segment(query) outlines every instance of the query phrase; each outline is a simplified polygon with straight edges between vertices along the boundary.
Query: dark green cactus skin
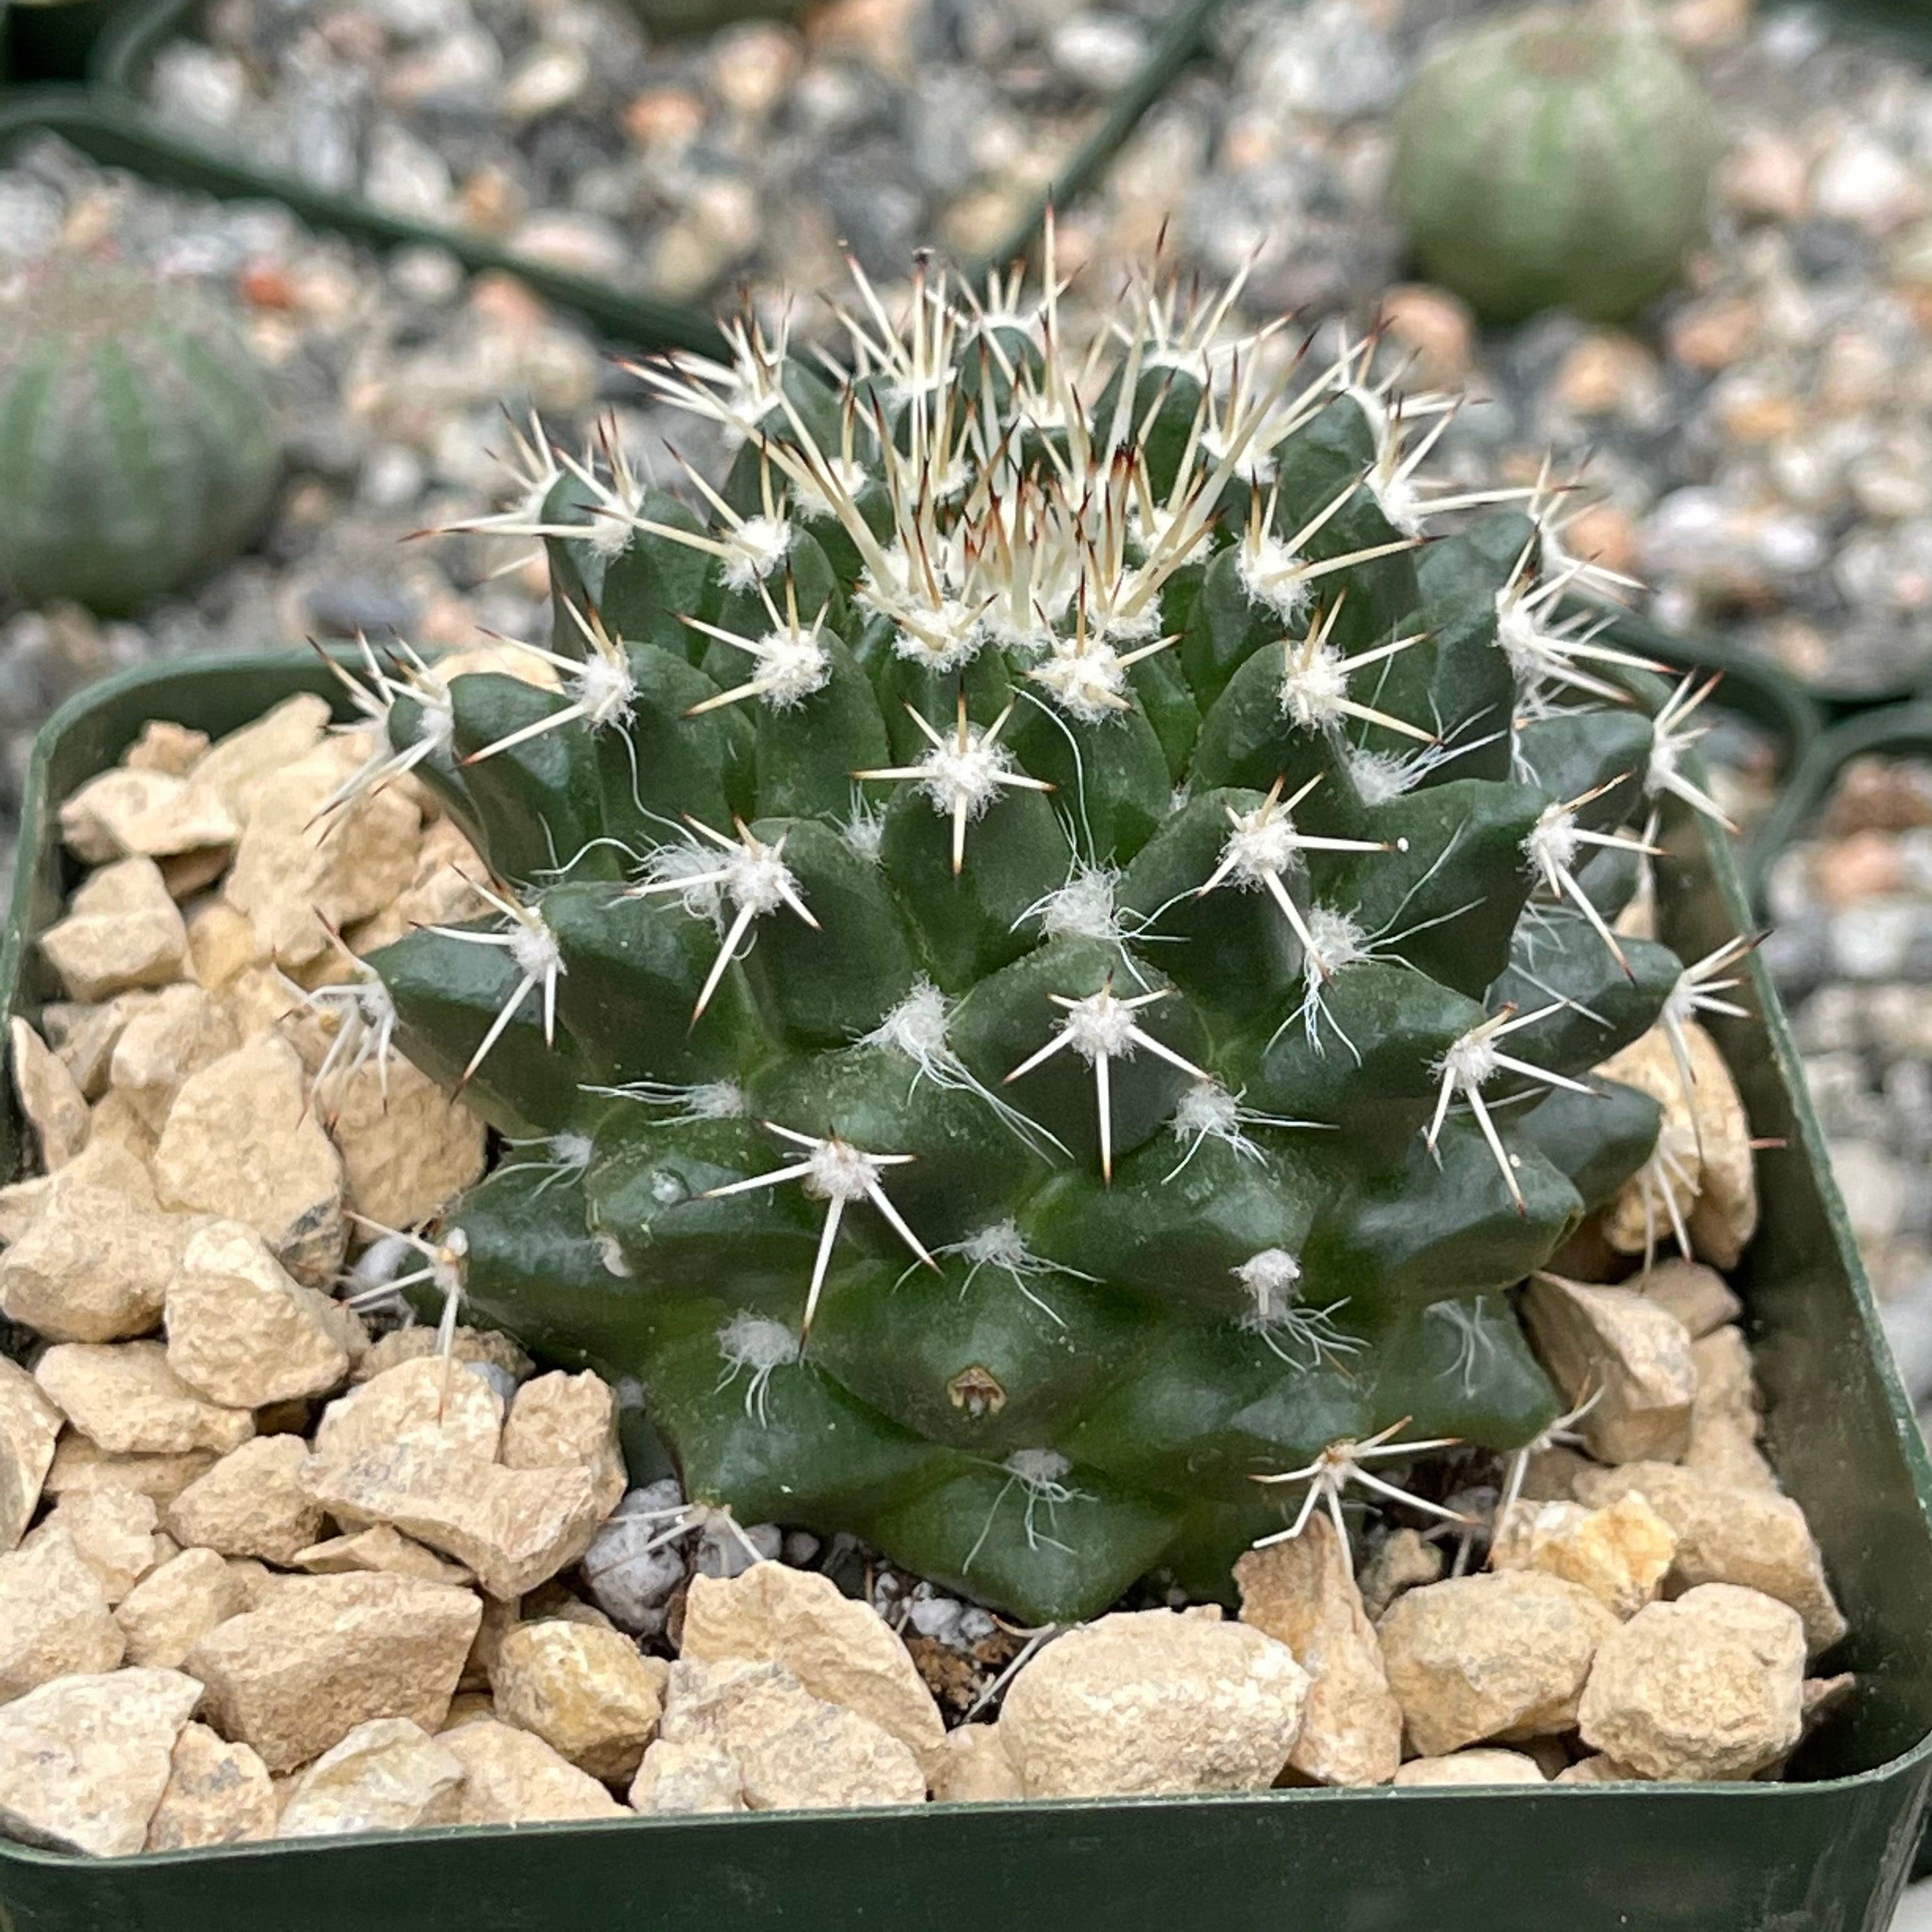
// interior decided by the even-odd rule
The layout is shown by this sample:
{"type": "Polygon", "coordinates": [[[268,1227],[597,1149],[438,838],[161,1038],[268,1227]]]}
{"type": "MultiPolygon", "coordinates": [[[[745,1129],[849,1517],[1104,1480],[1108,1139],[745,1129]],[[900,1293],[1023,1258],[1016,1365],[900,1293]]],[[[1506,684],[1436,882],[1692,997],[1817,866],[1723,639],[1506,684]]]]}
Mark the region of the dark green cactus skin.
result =
{"type": "MultiPolygon", "coordinates": [[[[1430,1148],[1445,1054],[1487,1016],[1560,1004],[1507,1039],[1515,1059],[1575,1081],[1653,1023],[1680,968],[1662,946],[1626,939],[1622,964],[1580,910],[1558,906],[1526,854],[1545,810],[1591,793],[1582,826],[1639,824],[1651,731],[1642,709],[1522,687],[1498,639],[1498,602],[1538,530],[1514,508],[1440,542],[1349,565],[1320,586],[1344,652],[1425,634],[1347,678],[1350,698],[1458,750],[1391,787],[1370,780],[1416,740],[1354,716],[1304,728],[1284,709],[1282,639],[1306,631],[1250,593],[1234,557],[1250,488],[1235,477],[1193,558],[1164,586],[1162,630],[1180,643],[1136,664],[1123,707],[1083,720],[1028,678],[1034,659],[988,639],[964,664],[936,671],[896,650],[839,524],[800,521],[769,587],[823,614],[829,676],[796,703],[690,708],[746,678],[748,657],[680,617],[755,639],[772,620],[713,560],[661,534],[596,542],[590,491],[566,478],[544,513],[587,534],[550,543],[558,597],[595,611],[628,662],[635,698],[628,720],[577,721],[466,767],[457,761],[565,700],[484,675],[453,682],[451,745],[421,765],[554,939],[555,1042],[531,988],[466,1090],[500,1127],[560,1137],[550,1165],[521,1156],[459,1203],[470,1308],[550,1360],[637,1380],[692,1497],[757,1520],[860,1534],[912,1570],[1034,1622],[1094,1615],[1148,1572],[1225,1592],[1228,1562],[1300,1499],[1254,1481],[1394,1424],[1503,1451],[1534,1437],[1559,1406],[1520,1333],[1509,1294],[1652,1150],[1658,1109],[1628,1088],[1585,1095],[1502,1068],[1482,1086],[1516,1197],[1470,1107],[1459,1098],[1430,1148]],[[782,857],[816,928],[782,904],[758,916],[694,1024],[723,925],[671,892],[625,896],[682,846],[685,812],[730,838],[734,817],[782,857]],[[1302,851],[1280,875],[1298,908],[1349,915],[1362,947],[1322,980],[1270,892],[1208,884],[1239,814],[1310,782],[1296,828],[1386,849],[1302,851]],[[796,1337],[828,1207],[796,1182],[714,1196],[803,1158],[773,1127],[913,1160],[877,1170],[885,1196],[936,1263],[928,1269],[867,1198],[845,1207],[809,1335],[795,1359],[741,1358],[746,1322],[796,1337]],[[970,824],[956,878],[949,815],[919,788],[854,778],[925,754],[907,707],[950,733],[961,694],[981,730],[1017,700],[1002,743],[1051,792],[1009,786],[970,824]],[[1144,1044],[1109,1060],[1113,1176],[1102,1176],[1094,1067],[1072,1048],[1010,1082],[1080,999],[1162,994],[1134,1015],[1146,1035],[1240,1097],[1240,1122],[1201,1131],[1191,1076],[1144,1044]],[[1114,874],[1112,932],[1040,910],[1078,863],[1114,874]],[[923,984],[944,1022],[943,1066],[874,1032],[923,984]],[[1270,1254],[1299,1264],[1275,1304],[1240,1270],[1270,1254]],[[851,835],[855,790],[880,808],[876,837],[851,835]]],[[[1354,476],[1362,485],[1305,548],[1328,557],[1400,542],[1367,478],[1387,425],[1341,385],[1272,448],[1272,530],[1290,536],[1354,476]]],[[[510,951],[422,931],[374,956],[413,1057],[453,1082],[520,981],[510,951]]],[[[1165,489],[1196,402],[1173,370],[1141,375],[1148,473],[1165,489]]],[[[838,399],[797,369],[764,433],[837,442],[838,399]]],[[[1592,904],[1614,914],[1635,883],[1616,862],[1590,868],[1592,904]]],[[[748,445],[726,494],[746,516],[760,502],[756,449],[748,445]]],[[[961,385],[991,380],[962,350],[961,385]]],[[[392,740],[424,727],[399,706],[392,740]]]]}
{"type": "Polygon", "coordinates": [[[29,278],[10,303],[0,354],[0,569],[26,602],[74,599],[106,615],[126,614],[230,559],[266,517],[282,472],[281,436],[261,373],[231,320],[192,288],[84,260],[54,263],[29,278]]]}

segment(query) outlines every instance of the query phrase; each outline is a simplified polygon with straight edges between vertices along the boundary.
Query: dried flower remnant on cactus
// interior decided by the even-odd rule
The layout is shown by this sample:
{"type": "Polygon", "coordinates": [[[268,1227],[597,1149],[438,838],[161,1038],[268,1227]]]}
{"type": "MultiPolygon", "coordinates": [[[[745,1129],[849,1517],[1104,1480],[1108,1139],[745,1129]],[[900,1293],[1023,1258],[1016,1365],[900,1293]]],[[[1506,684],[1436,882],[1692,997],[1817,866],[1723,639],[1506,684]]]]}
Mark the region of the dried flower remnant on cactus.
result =
{"type": "Polygon", "coordinates": [[[638,370],[656,396],[723,428],[735,454],[724,482],[674,496],[610,460],[560,463],[544,499],[488,526],[546,544],[558,607],[559,690],[482,672],[452,677],[435,716],[409,679],[378,690],[389,757],[437,734],[412,767],[478,841],[497,874],[490,918],[413,934],[374,956],[406,1049],[526,1147],[455,1209],[466,1306],[544,1354],[637,1381],[695,1507],[869,1540],[902,1567],[1037,1624],[1093,1614],[1150,1570],[1211,1594],[1244,1546],[1390,1486],[1373,1464],[1448,1437],[1507,1453],[1549,1431],[1562,1405],[1527,1348],[1508,1297],[1656,1148],[1658,1105],[1589,1071],[1706,984],[1662,946],[1613,933],[1658,811],[1701,806],[1675,752],[1658,758],[1641,668],[1558,618],[1546,580],[1576,580],[1550,520],[1558,492],[1438,488],[1423,474],[1446,404],[1371,376],[1372,344],[1312,368],[1283,328],[1232,334],[1229,306],[1141,286],[1086,340],[1071,339],[1052,268],[1037,302],[1004,275],[981,297],[922,266],[899,314],[862,280],[841,376],[744,324],[729,362],[674,356],[638,370]]]}

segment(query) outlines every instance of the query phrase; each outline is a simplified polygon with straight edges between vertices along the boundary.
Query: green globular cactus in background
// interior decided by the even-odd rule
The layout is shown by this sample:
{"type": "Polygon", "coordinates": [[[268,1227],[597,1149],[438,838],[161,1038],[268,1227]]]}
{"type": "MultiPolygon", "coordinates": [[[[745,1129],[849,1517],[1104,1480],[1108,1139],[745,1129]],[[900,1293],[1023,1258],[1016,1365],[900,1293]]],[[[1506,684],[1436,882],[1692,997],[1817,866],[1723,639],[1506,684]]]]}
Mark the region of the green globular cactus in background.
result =
{"type": "Polygon", "coordinates": [[[362,784],[412,768],[484,848],[500,880],[494,917],[414,934],[372,956],[376,1000],[418,1064],[466,1093],[520,1150],[446,1217],[446,1286],[547,1359],[635,1382],[695,1504],[870,1541],[912,1570],[1034,1622],[1091,1615],[1150,1571],[1222,1592],[1234,1555],[1291,1521],[1304,1494],[1277,1484],[1336,1444],[1450,1436],[1502,1451],[1544,1430],[1558,1403],[1519,1330],[1510,1294],[1652,1151],[1658,1107],[1589,1070],[1717,982],[1613,926],[1664,794],[1709,808],[1684,766],[1693,696],[1646,712],[1642,672],[1555,608],[1592,569],[1562,554],[1549,493],[1456,491],[1418,475],[1449,406],[1371,382],[1369,344],[1312,372],[1280,332],[1224,341],[1223,310],[1143,288],[1076,348],[1053,296],[1028,308],[1003,281],[973,300],[923,274],[897,322],[869,289],[850,326],[854,373],[837,386],[747,325],[730,364],[677,358],[642,371],[658,394],[718,424],[736,456],[700,514],[628,471],[531,456],[524,507],[487,524],[546,538],[559,610],[550,689],[503,675],[374,668],[360,699],[381,732],[362,784]],[[1453,510],[1480,520],[1425,543],[1424,525],[1453,510]]]}
{"type": "Polygon", "coordinates": [[[1505,322],[1559,304],[1602,320],[1621,320],[1674,283],[1686,254],[1706,232],[1708,182],[1718,150],[1712,106],[1699,82],[1648,22],[1619,0],[1543,8],[1451,32],[1423,66],[1398,110],[1392,194],[1423,272],[1466,298],[1486,319],[1505,322]]]}
{"type": "Polygon", "coordinates": [[[0,572],[26,602],[71,598],[105,614],[124,614],[227,560],[244,544],[270,508],[282,470],[280,433],[262,374],[232,320],[208,296],[184,283],[83,257],[56,260],[26,276],[5,302],[0,345],[0,572]]]}

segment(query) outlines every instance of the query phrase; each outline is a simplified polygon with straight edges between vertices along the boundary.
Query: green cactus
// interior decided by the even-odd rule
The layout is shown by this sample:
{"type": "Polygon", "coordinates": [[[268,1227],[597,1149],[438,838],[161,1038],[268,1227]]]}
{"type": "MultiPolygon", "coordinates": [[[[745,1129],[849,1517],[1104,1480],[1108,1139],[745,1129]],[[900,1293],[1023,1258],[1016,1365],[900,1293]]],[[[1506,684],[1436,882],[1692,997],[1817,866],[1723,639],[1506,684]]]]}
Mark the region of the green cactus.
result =
{"type": "Polygon", "coordinates": [[[1370,386],[1368,344],[1310,375],[1277,332],[1222,344],[1220,310],[1144,290],[1076,352],[1052,296],[1027,311],[1003,284],[971,302],[923,277],[897,326],[872,294],[850,324],[856,373],[837,386],[746,328],[731,366],[676,359],[644,372],[657,393],[722,425],[737,456],[704,518],[628,473],[533,458],[526,504],[488,524],[545,536],[559,603],[555,691],[502,676],[374,668],[361,700],[383,732],[362,783],[412,767],[484,847],[501,878],[496,917],[417,932],[372,956],[375,1003],[416,1060],[526,1147],[454,1209],[431,1281],[550,1360],[635,1380],[696,1503],[872,1542],[910,1569],[1033,1621],[1090,1615],[1150,1570],[1225,1592],[1231,1558],[1327,1492],[1285,1478],[1339,1442],[1450,1436],[1502,1451],[1535,1437],[1559,1406],[1520,1333],[1508,1295],[1651,1152],[1655,1103],[1587,1078],[1605,1056],[1718,983],[1609,923],[1634,890],[1642,825],[1665,792],[1710,809],[1683,764],[1694,698],[1681,692],[1659,729],[1631,696],[1640,668],[1555,614],[1556,596],[1594,573],[1562,555],[1548,494],[1427,487],[1418,474],[1447,405],[1370,386]],[[1484,520],[1428,542],[1424,524],[1454,508],[1484,520]]]}
{"type": "Polygon", "coordinates": [[[230,317],[191,286],[94,260],[58,258],[30,274],[8,303],[0,357],[0,569],[26,602],[71,598],[105,614],[124,614],[230,559],[267,514],[281,473],[280,435],[260,374],[230,317]]]}
{"type": "Polygon", "coordinates": [[[1718,148],[1712,106],[1700,84],[1651,25],[1616,0],[1543,8],[1450,33],[1424,65],[1400,106],[1392,192],[1424,272],[1465,296],[1488,319],[1505,322],[1559,304],[1604,320],[1622,320],[1675,281],[1685,255],[1706,233],[1708,189],[1718,148]]]}

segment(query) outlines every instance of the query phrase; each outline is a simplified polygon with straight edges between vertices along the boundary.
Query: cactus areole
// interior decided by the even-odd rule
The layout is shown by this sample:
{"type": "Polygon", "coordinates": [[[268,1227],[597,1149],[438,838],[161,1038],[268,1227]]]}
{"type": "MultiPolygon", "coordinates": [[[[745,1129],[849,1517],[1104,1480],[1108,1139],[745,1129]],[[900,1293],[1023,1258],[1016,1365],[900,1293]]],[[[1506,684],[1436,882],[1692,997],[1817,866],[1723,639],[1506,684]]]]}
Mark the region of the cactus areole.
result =
{"type": "Polygon", "coordinates": [[[1504,1451],[1536,1438],[1562,1406],[1521,1336],[1509,1294],[1652,1150],[1658,1107],[1589,1073],[1685,994],[1674,954],[1614,929],[1664,793],[1711,809],[1682,766],[1686,700],[1661,734],[1626,688],[1632,662],[1556,614],[1556,594],[1593,574],[1562,554],[1549,491],[1452,491],[1420,473],[1448,405],[1372,382],[1367,345],[1314,368],[1280,330],[1234,340],[1221,305],[1142,288],[1076,344],[1052,295],[1028,307],[1003,279],[973,295],[922,271],[898,316],[863,286],[840,382],[747,323],[730,364],[677,358],[638,371],[656,394],[712,421],[736,452],[721,490],[642,488],[622,459],[556,460],[530,442],[523,504],[484,524],[542,537],[556,591],[556,634],[527,680],[372,662],[360,701],[380,731],[361,784],[413,769],[479,842],[498,874],[491,917],[415,934],[371,956],[406,1048],[520,1147],[450,1213],[466,1308],[548,1358],[636,1386],[693,1499],[756,1521],[860,1535],[911,1570],[1032,1622],[1093,1615],[1149,1572],[1215,1594],[1240,1550],[1295,1519],[1300,1472],[1336,1443],[1448,1437],[1504,1451]]]}

